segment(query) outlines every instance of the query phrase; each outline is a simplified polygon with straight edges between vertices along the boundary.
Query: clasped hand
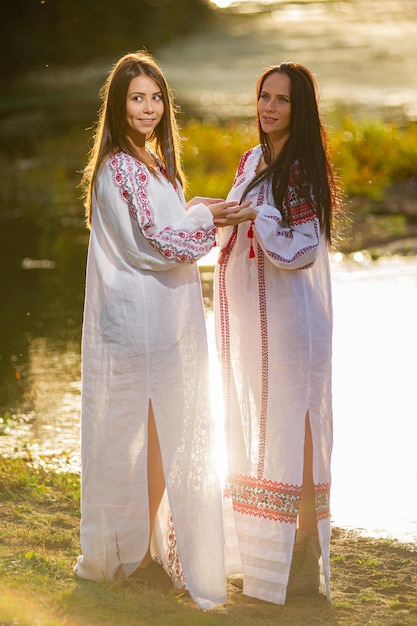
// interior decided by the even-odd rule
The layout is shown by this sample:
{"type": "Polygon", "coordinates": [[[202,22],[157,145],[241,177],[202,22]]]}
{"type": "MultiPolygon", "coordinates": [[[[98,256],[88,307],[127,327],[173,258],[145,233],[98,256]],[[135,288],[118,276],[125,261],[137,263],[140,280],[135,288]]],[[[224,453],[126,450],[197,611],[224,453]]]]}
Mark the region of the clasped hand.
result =
{"type": "Polygon", "coordinates": [[[236,201],[225,201],[221,199],[199,197],[195,197],[187,204],[187,208],[201,202],[206,205],[213,215],[214,224],[219,227],[234,226],[246,221],[256,219],[257,211],[251,207],[251,202],[249,199],[241,204],[236,201]]]}

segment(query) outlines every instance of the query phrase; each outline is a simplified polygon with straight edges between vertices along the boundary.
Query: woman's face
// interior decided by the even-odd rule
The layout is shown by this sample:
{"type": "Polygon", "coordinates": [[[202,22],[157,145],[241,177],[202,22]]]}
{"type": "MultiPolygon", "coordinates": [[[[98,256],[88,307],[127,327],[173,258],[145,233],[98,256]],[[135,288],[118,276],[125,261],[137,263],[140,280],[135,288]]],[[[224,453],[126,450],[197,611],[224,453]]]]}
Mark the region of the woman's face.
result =
{"type": "Polygon", "coordinates": [[[277,139],[281,139],[290,133],[291,112],[291,107],[290,92],[291,82],[289,76],[284,73],[275,72],[271,74],[264,80],[258,102],[258,112],[260,124],[263,132],[267,134],[272,142],[277,139]]]}
{"type": "Polygon", "coordinates": [[[131,80],[127,93],[126,106],[126,121],[127,129],[126,134],[132,140],[135,145],[144,145],[147,134],[151,133],[156,127],[162,119],[164,111],[164,106],[161,92],[157,84],[146,75],[139,75],[131,80]]]}

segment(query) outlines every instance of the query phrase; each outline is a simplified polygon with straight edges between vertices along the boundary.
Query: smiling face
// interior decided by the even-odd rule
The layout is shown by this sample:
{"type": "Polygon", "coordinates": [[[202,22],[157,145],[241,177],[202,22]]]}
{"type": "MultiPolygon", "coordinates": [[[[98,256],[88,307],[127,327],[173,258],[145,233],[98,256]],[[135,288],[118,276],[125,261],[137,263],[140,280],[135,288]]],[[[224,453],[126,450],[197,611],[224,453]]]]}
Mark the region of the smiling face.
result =
{"type": "Polygon", "coordinates": [[[127,92],[126,103],[126,134],[134,145],[142,147],[145,145],[146,136],[154,130],[162,119],[164,112],[164,106],[161,92],[157,84],[146,75],[142,74],[132,79],[127,92]]]}
{"type": "Polygon", "coordinates": [[[288,137],[290,131],[291,113],[291,102],[290,95],[291,81],[287,74],[278,72],[274,72],[265,78],[259,95],[258,104],[258,110],[259,122],[263,132],[267,134],[272,143],[283,140],[288,137]]]}

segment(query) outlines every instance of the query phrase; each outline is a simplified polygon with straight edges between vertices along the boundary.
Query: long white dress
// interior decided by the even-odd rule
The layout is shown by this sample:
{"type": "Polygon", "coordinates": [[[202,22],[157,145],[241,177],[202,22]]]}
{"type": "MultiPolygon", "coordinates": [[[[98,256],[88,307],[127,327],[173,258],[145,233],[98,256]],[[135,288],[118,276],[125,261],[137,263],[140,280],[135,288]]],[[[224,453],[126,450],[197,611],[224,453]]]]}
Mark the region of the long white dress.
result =
{"type": "Polygon", "coordinates": [[[201,203],[186,211],[181,187],[175,188],[165,177],[162,167],[157,178],[142,164],[130,156],[120,153],[107,161],[99,176],[92,216],[92,226],[88,254],[82,348],[82,396],[81,429],[82,481],[81,554],[75,567],[77,576],[91,580],[112,579],[120,565],[128,576],[140,563],[147,549],[149,526],[147,479],[147,424],[149,400],[152,404],[159,438],[166,484],[166,495],[158,513],[153,551],[178,587],[187,587],[200,608],[209,608],[224,602],[226,598],[221,488],[217,471],[215,433],[209,405],[208,351],[199,274],[195,261],[211,249],[215,241],[215,229],[211,212],[201,203]]]}
{"type": "MultiPolygon", "coordinates": [[[[306,412],[309,412],[314,452],[313,468],[319,536],[322,552],[320,585],[329,597],[330,491],[330,460],[332,443],[331,360],[332,321],[331,288],[327,244],[320,232],[318,220],[306,201],[310,190],[299,188],[296,163],[291,172],[288,191],[284,200],[293,220],[291,228],[284,226],[268,185],[260,184],[249,195],[259,211],[254,223],[219,229],[220,258],[216,267],[214,292],[217,343],[223,378],[228,467],[225,495],[226,575],[243,574],[245,594],[279,604],[285,603],[302,482],[306,412]]],[[[248,183],[253,179],[261,156],[261,147],[257,146],[243,155],[228,199],[239,200],[248,183]]]]}

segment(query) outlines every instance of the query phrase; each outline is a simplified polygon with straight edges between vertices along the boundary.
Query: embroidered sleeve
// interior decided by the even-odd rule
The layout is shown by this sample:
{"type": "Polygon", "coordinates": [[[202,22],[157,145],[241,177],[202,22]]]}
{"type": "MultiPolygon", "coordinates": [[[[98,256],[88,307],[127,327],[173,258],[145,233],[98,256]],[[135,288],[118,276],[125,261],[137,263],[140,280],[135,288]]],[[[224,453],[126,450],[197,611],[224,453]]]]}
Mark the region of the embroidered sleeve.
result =
{"type": "Polygon", "coordinates": [[[114,182],[118,189],[120,196],[127,206],[131,217],[138,226],[143,235],[152,247],[166,259],[181,263],[189,263],[197,260],[209,252],[214,245],[216,231],[211,214],[203,204],[192,207],[181,216],[176,218],[174,223],[159,229],[156,224],[155,211],[158,201],[155,192],[153,197],[150,187],[150,175],[146,167],[128,155],[122,154],[117,154],[110,160],[109,165],[112,172],[114,182]]]}
{"type": "Polygon", "coordinates": [[[304,223],[308,221],[313,221],[316,217],[316,205],[313,192],[311,185],[300,181],[300,171],[298,163],[295,163],[290,172],[289,181],[286,195],[283,202],[285,210],[291,225],[296,225],[304,223]]]}
{"type": "Polygon", "coordinates": [[[311,186],[299,184],[299,165],[295,164],[290,174],[289,184],[283,203],[282,213],[276,208],[260,203],[259,211],[254,223],[256,234],[261,247],[273,263],[279,267],[290,269],[304,269],[312,265],[316,261],[320,239],[320,225],[315,210],[315,202],[311,186]],[[290,222],[289,226],[284,225],[281,214],[285,213],[290,222]]]}

